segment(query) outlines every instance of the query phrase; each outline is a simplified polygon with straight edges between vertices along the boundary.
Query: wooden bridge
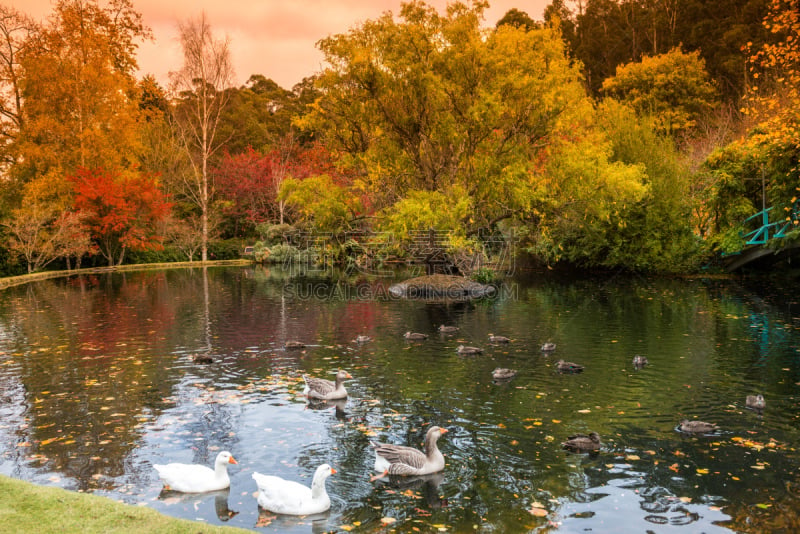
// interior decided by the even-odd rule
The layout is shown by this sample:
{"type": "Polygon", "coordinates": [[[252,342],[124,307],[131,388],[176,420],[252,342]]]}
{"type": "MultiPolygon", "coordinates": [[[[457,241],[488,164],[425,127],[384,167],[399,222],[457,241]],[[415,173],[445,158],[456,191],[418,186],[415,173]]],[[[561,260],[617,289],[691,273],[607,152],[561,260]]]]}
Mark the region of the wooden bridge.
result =
{"type": "Polygon", "coordinates": [[[781,220],[770,221],[770,213],[774,208],[766,208],[745,220],[744,227],[749,229],[758,226],[742,236],[744,240],[744,247],[738,252],[725,255],[724,264],[726,270],[734,271],[752,262],[771,255],[776,256],[782,254],[791,254],[795,249],[800,248],[800,239],[778,249],[766,246],[770,241],[785,238],[790,231],[800,228],[800,199],[795,198],[787,216],[781,220]]]}

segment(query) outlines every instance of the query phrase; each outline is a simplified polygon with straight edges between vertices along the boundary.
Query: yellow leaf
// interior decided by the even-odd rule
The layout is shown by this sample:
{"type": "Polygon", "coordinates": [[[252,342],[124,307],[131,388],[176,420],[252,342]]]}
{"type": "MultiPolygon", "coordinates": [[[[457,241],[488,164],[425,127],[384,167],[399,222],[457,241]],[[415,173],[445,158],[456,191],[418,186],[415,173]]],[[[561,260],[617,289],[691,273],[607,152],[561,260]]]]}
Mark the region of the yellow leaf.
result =
{"type": "Polygon", "coordinates": [[[341,529],[349,532],[349,531],[353,530],[354,527],[351,525],[340,525],[339,528],[341,529]]]}
{"type": "Polygon", "coordinates": [[[386,516],[382,518],[381,517],[381,522],[385,525],[394,524],[397,520],[393,517],[386,516]]]}
{"type": "Polygon", "coordinates": [[[709,472],[709,470],[705,468],[698,468],[697,467],[696,472],[701,475],[708,474],[709,472]]]}
{"type": "Polygon", "coordinates": [[[640,460],[640,457],[638,455],[632,454],[630,455],[628,455],[625,457],[626,461],[635,461],[640,460]]]}

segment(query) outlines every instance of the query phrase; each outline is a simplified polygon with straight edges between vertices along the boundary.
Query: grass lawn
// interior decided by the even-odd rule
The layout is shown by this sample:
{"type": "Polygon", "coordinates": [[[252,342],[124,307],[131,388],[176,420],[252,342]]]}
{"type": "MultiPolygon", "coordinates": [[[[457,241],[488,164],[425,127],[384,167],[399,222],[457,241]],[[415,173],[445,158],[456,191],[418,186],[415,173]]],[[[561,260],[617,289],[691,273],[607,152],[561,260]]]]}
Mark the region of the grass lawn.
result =
{"type": "Polygon", "coordinates": [[[60,488],[40,486],[0,475],[0,531],[7,533],[57,533],[61,534],[80,533],[142,533],[149,532],[187,534],[211,533],[230,534],[251,531],[236,528],[216,526],[167,516],[149,508],[123,504],[105,497],[68,491],[60,488]]]}

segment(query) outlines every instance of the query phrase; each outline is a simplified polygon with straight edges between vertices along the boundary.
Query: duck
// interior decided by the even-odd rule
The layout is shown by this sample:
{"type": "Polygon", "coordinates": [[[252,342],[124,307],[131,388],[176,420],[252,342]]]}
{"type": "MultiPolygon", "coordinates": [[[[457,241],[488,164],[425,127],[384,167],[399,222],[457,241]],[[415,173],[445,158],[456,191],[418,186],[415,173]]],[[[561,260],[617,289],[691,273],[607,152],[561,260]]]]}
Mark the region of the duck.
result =
{"type": "Polygon", "coordinates": [[[259,506],[276,514],[295,515],[310,515],[325,512],[330,508],[331,502],[325,484],[328,477],[338,472],[328,464],[321,464],[315,471],[310,488],[302,484],[275,476],[265,475],[255,472],[251,475],[259,489],[257,500],[259,506]]]}
{"type": "Polygon", "coordinates": [[[284,348],[287,349],[296,349],[305,348],[306,346],[303,342],[297,341],[286,341],[284,344],[284,348]]]}
{"type": "Polygon", "coordinates": [[[509,380],[517,375],[517,371],[516,370],[505,368],[495,368],[492,372],[492,376],[494,380],[509,380]]]}
{"type": "Polygon", "coordinates": [[[427,339],[428,335],[423,333],[418,333],[407,331],[404,335],[403,337],[408,340],[423,340],[427,339]]]}
{"type": "Polygon", "coordinates": [[[760,411],[765,408],[765,400],[762,394],[756,395],[750,395],[746,396],[746,407],[749,408],[760,411]]]}
{"type": "Polygon", "coordinates": [[[166,489],[186,493],[201,493],[221,490],[230,487],[230,480],[227,469],[229,464],[238,464],[229,451],[222,451],[216,457],[214,470],[204,465],[175,463],[152,465],[156,470],[166,489]]]}
{"type": "Polygon", "coordinates": [[[469,346],[459,345],[457,348],[457,354],[479,354],[483,352],[483,348],[469,346]]]}
{"type": "Polygon", "coordinates": [[[445,462],[442,454],[437,447],[437,442],[440,436],[448,432],[447,428],[442,428],[438,426],[432,426],[427,431],[424,440],[424,452],[411,447],[377,442],[372,442],[371,446],[376,452],[375,470],[389,475],[411,476],[424,475],[441,471],[444,469],[445,462]]]}
{"type": "Polygon", "coordinates": [[[541,347],[541,351],[544,352],[551,352],[556,350],[556,344],[551,342],[545,342],[541,347]]]}
{"type": "Polygon", "coordinates": [[[507,337],[490,334],[489,335],[489,341],[492,343],[510,343],[511,339],[507,337]]]}
{"type": "Polygon", "coordinates": [[[710,423],[702,421],[682,419],[678,426],[679,432],[702,434],[713,432],[718,429],[718,425],[714,423],[710,423]]]}
{"type": "Polygon", "coordinates": [[[303,379],[305,383],[303,394],[310,399],[329,400],[333,400],[346,398],[348,394],[343,384],[344,380],[352,378],[351,374],[343,370],[337,372],[335,382],[330,380],[312,377],[304,374],[303,379]]]}
{"type": "Polygon", "coordinates": [[[459,327],[455,326],[451,326],[443,325],[443,324],[438,327],[438,331],[442,333],[453,333],[458,331],[459,327]]]}
{"type": "Polygon", "coordinates": [[[214,363],[214,359],[208,355],[195,354],[191,356],[192,362],[196,364],[209,364],[214,363]]]}
{"type": "Polygon", "coordinates": [[[647,358],[644,356],[639,355],[635,355],[633,359],[633,364],[635,368],[640,369],[649,363],[647,358]]]}
{"type": "Polygon", "coordinates": [[[556,364],[557,370],[562,373],[579,373],[584,370],[584,366],[572,362],[568,362],[563,360],[559,360],[556,364]]]}
{"type": "Polygon", "coordinates": [[[365,335],[359,335],[353,340],[357,343],[366,343],[371,341],[373,339],[369,336],[365,335]]]}
{"type": "Polygon", "coordinates": [[[588,435],[579,433],[568,437],[566,441],[561,444],[564,449],[575,451],[590,451],[599,450],[601,443],[599,433],[592,431],[588,435]]]}

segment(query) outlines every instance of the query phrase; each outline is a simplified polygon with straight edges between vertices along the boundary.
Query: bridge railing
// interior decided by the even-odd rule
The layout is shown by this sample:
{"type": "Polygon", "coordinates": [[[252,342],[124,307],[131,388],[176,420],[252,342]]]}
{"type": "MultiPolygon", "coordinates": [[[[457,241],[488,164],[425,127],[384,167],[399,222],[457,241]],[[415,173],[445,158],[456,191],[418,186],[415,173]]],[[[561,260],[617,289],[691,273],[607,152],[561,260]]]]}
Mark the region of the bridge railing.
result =
{"type": "Polygon", "coordinates": [[[782,220],[770,222],[770,212],[775,208],[771,207],[760,211],[744,221],[744,226],[747,227],[754,221],[758,224],[760,221],[760,226],[754,230],[744,234],[745,245],[764,245],[771,239],[785,237],[787,233],[793,229],[798,227],[798,220],[800,220],[800,200],[795,199],[787,217],[782,220]]]}

